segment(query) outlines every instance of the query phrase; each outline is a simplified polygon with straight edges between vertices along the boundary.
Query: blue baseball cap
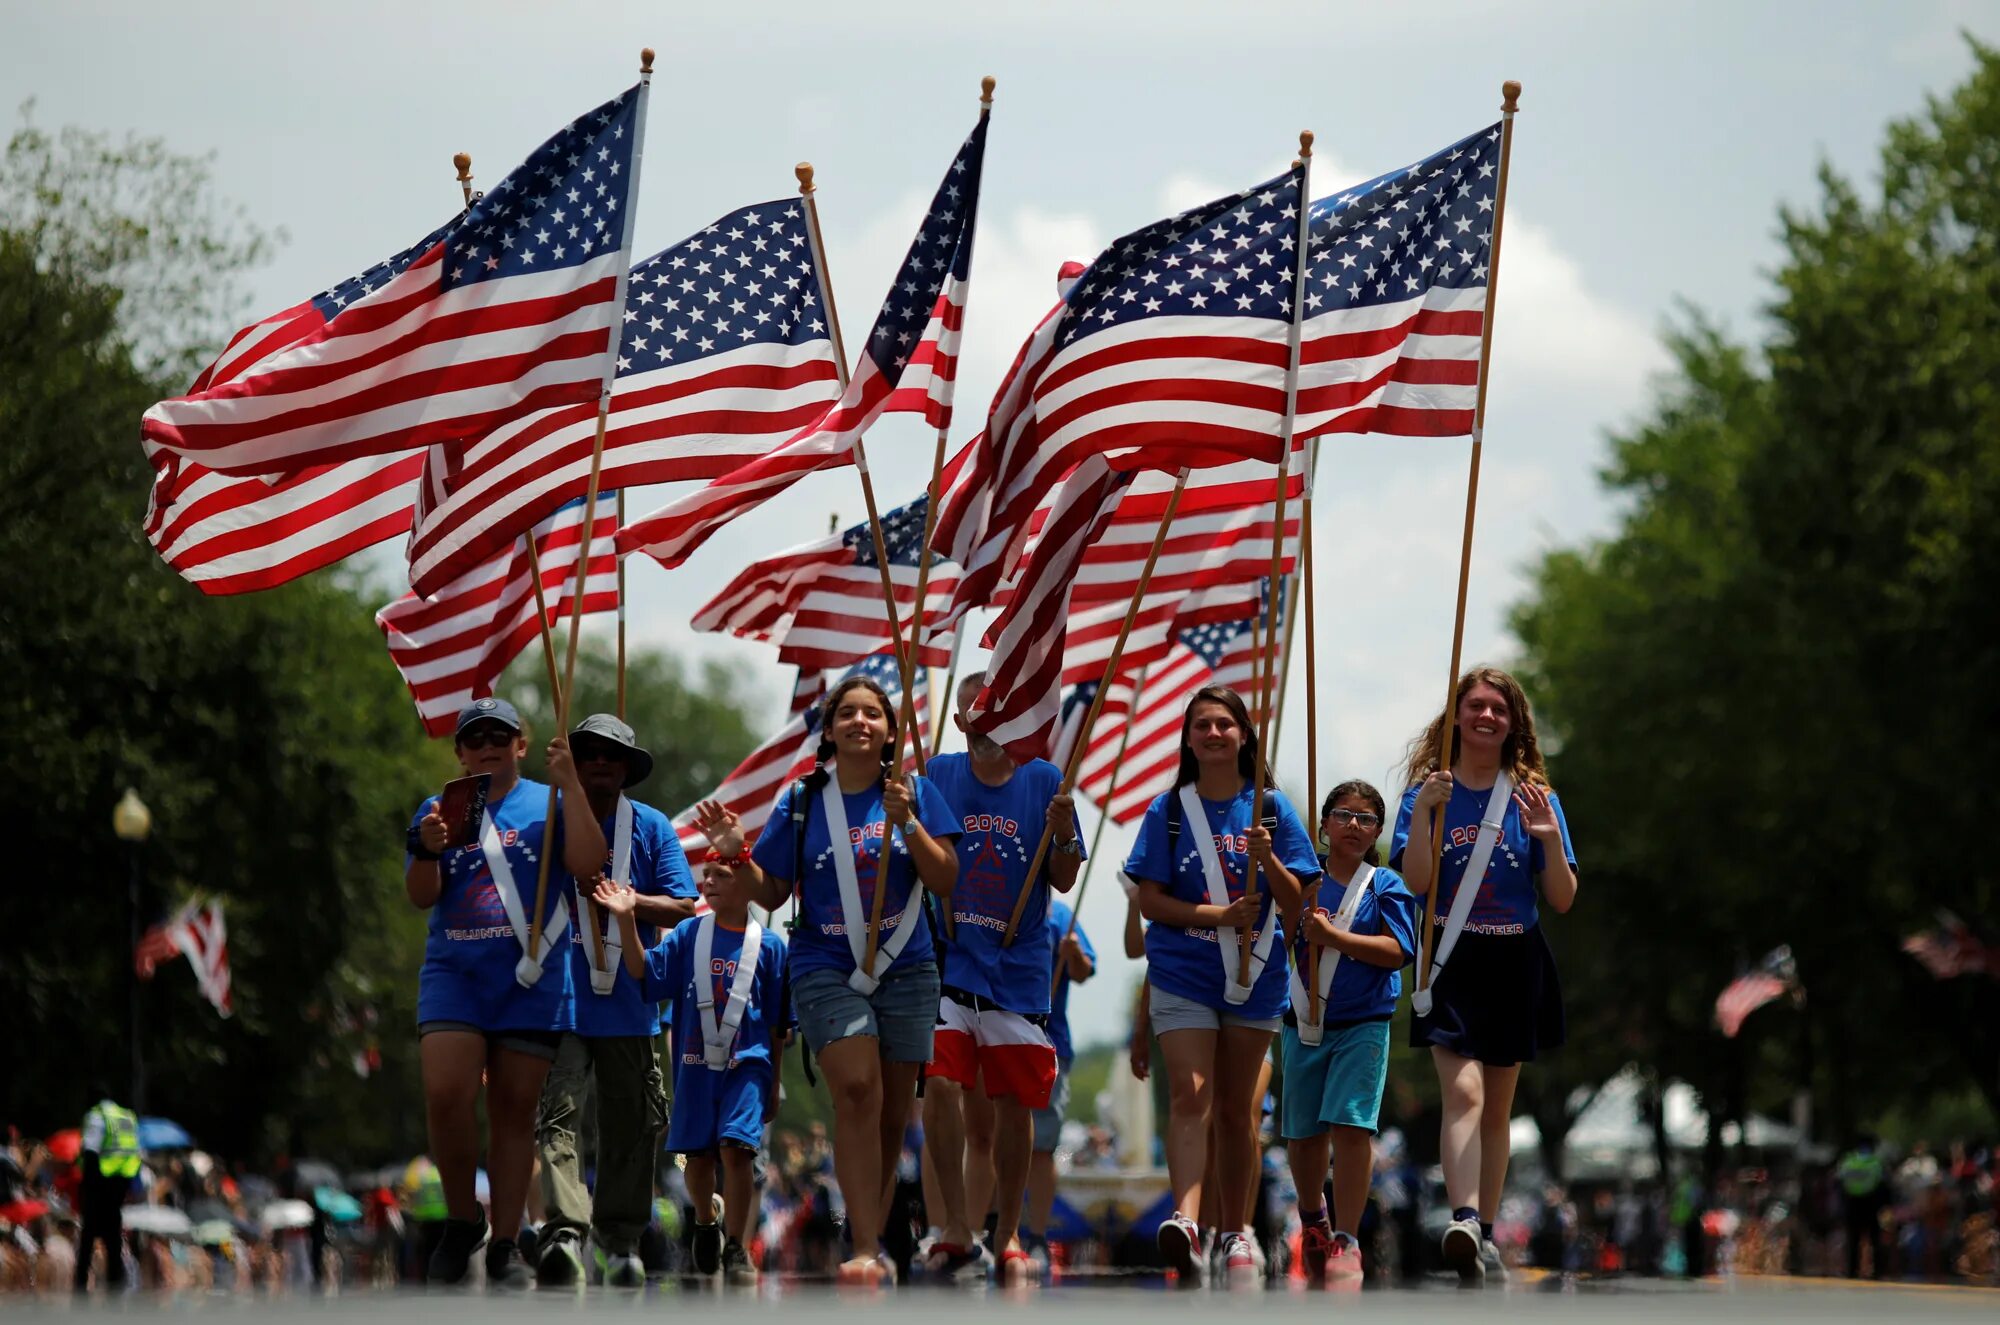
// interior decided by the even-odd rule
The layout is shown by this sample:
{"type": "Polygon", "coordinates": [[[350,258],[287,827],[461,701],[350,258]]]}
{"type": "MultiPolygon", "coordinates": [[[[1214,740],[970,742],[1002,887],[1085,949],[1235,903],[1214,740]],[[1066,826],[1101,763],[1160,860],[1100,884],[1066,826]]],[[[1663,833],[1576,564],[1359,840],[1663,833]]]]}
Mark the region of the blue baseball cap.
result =
{"type": "Polygon", "coordinates": [[[464,706],[459,712],[454,734],[461,733],[472,723],[482,720],[496,721],[519,733],[522,729],[521,719],[515,707],[506,700],[491,696],[478,699],[464,706]]]}

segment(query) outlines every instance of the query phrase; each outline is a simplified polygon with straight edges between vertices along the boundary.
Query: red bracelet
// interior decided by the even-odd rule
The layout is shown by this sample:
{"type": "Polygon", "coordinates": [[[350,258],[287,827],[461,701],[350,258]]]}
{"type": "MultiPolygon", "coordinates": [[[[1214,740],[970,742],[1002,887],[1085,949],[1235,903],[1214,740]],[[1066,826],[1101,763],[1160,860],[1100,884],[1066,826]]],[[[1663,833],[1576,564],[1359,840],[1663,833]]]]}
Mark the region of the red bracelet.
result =
{"type": "Polygon", "coordinates": [[[704,858],[704,863],[717,863],[733,867],[740,867],[750,864],[751,860],[748,850],[744,848],[739,848],[739,852],[733,856],[724,856],[716,849],[711,847],[704,858]]]}

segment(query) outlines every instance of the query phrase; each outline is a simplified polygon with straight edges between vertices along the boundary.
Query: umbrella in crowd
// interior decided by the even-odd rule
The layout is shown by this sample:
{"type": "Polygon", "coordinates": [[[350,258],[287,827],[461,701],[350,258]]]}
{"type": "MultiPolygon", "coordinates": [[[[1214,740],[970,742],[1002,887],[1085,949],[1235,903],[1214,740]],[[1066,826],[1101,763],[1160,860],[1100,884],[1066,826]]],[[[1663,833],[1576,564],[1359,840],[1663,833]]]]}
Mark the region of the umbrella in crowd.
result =
{"type": "Polygon", "coordinates": [[[123,1226],[128,1231],[147,1233],[165,1237],[184,1237],[191,1233],[192,1225],[185,1212],[173,1207],[149,1205],[126,1206],[123,1212],[123,1226]]]}
{"type": "Polygon", "coordinates": [[[138,1142],[143,1151],[163,1151],[192,1149],[194,1145],[191,1135],[179,1124],[169,1119],[158,1117],[141,1117],[138,1123],[138,1142]]]}
{"type": "Polygon", "coordinates": [[[323,1186],[315,1190],[314,1200],[320,1211],[327,1215],[334,1222],[343,1224],[356,1222],[362,1218],[362,1207],[357,1199],[337,1187],[323,1186]]]}
{"type": "Polygon", "coordinates": [[[46,1141],[46,1147],[51,1157],[58,1162],[66,1164],[75,1163],[81,1151],[81,1135],[79,1129],[71,1128],[53,1133],[46,1141]]]}
{"type": "Polygon", "coordinates": [[[279,1200],[266,1205],[260,1215],[260,1222],[266,1233],[308,1227],[315,1221],[313,1206],[302,1200],[279,1200]]]}

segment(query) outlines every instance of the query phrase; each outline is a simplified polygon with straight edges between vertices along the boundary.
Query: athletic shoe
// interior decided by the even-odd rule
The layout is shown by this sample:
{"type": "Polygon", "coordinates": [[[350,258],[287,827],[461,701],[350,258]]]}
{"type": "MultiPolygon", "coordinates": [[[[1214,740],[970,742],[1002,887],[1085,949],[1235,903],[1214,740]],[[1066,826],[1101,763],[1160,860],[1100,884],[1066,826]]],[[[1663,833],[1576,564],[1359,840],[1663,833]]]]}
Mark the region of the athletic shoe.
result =
{"type": "Polygon", "coordinates": [[[691,1247],[691,1258],[696,1273],[702,1276],[713,1276],[720,1272],[724,1237],[721,1225],[721,1199],[717,1197],[713,1209],[715,1217],[713,1222],[695,1224],[692,1232],[691,1247]]]}
{"type": "Polygon", "coordinates": [[[536,1265],[535,1278],[538,1286],[547,1288],[572,1286],[582,1281],[584,1268],[576,1237],[567,1233],[558,1233],[550,1238],[541,1249],[536,1265]]]}
{"type": "Polygon", "coordinates": [[[944,1279],[975,1279],[984,1271],[984,1248],[975,1240],[969,1247],[939,1240],[932,1244],[923,1261],[924,1272],[927,1278],[944,1279]]]}
{"type": "Polygon", "coordinates": [[[646,1281],[646,1270],[642,1259],[634,1253],[608,1255],[602,1274],[605,1285],[612,1288],[634,1290],[644,1288],[646,1281]]]}
{"type": "Polygon", "coordinates": [[[474,1222],[446,1218],[439,1242],[429,1261],[426,1278],[427,1283],[440,1286],[460,1286],[468,1281],[473,1256],[487,1247],[490,1235],[489,1225],[483,1216],[474,1222]]]}
{"type": "Polygon", "coordinates": [[[1231,1282],[1254,1278],[1258,1270],[1254,1241],[1244,1232],[1232,1232],[1222,1236],[1221,1244],[1221,1261],[1223,1272],[1231,1282]]]}
{"type": "Polygon", "coordinates": [[[1450,1222],[1441,1238],[1441,1253],[1446,1266],[1457,1273],[1463,1287],[1477,1287],[1483,1284],[1485,1272],[1480,1253],[1480,1231],[1477,1219],[1461,1219],[1450,1222]]]}
{"type": "Polygon", "coordinates": [[[1189,1287],[1201,1286],[1207,1279],[1206,1249],[1197,1225],[1177,1210],[1159,1226],[1156,1241],[1166,1267],[1178,1274],[1182,1286],[1189,1287]]]}
{"type": "Polygon", "coordinates": [[[1268,1265],[1266,1253],[1260,1240],[1253,1234],[1245,1234],[1249,1244],[1255,1269],[1260,1279],[1268,1277],[1268,1265]]]}
{"type": "Polygon", "coordinates": [[[732,1238],[726,1241],[721,1254],[722,1271],[728,1284],[737,1287],[755,1287],[759,1280],[759,1272],[740,1242],[732,1238]]]}
{"type": "Polygon", "coordinates": [[[1324,1282],[1331,1288],[1360,1288],[1364,1276],[1363,1253],[1358,1243],[1344,1235],[1335,1235],[1324,1273],[1324,1282]]]}
{"type": "Polygon", "coordinates": [[[1508,1269],[1495,1242],[1489,1238],[1482,1240],[1480,1248],[1480,1261],[1485,1273],[1486,1280],[1490,1283],[1505,1284],[1509,1277],[1508,1269]]]}
{"type": "Polygon", "coordinates": [[[1316,1284],[1325,1279],[1329,1259],[1334,1243],[1330,1225],[1323,1216],[1318,1220],[1303,1225],[1301,1240],[1301,1249],[1307,1281],[1316,1284]]]}
{"type": "Polygon", "coordinates": [[[511,1239],[496,1239],[487,1246],[485,1254],[486,1279],[489,1287],[507,1290],[526,1290],[534,1287],[535,1277],[516,1242],[511,1239]]]}

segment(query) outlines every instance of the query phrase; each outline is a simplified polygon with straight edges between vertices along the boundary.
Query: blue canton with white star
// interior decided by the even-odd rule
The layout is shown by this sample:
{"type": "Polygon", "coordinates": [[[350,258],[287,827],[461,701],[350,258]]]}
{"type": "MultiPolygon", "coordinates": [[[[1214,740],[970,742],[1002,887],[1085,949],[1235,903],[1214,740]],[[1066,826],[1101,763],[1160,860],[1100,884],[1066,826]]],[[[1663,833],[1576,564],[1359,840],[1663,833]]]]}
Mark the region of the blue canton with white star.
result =
{"type": "Polygon", "coordinates": [[[1253,629],[1256,623],[1248,619],[1231,620],[1188,627],[1180,632],[1181,642],[1198,655],[1210,671],[1216,671],[1222,664],[1232,643],[1246,630],[1253,629]]]}
{"type": "Polygon", "coordinates": [[[1307,314],[1409,300],[1432,288],[1467,288],[1486,284],[1501,130],[1496,123],[1417,163],[1313,202],[1310,213],[1311,245],[1307,286],[1307,314]]]}
{"type": "MultiPolygon", "coordinates": [[[[884,547],[891,565],[916,567],[920,562],[928,502],[928,493],[899,508],[884,514],[881,519],[884,547]]],[[[871,527],[864,523],[845,530],[841,541],[851,550],[856,566],[878,566],[871,527]]],[[[941,553],[933,551],[931,565],[936,566],[946,560],[941,553]]]]}
{"type": "Polygon", "coordinates": [[[894,383],[917,345],[948,277],[968,278],[988,119],[983,114],[957,155],[934,196],[867,340],[865,350],[883,376],[894,383]]]}
{"type": "Polygon", "coordinates": [[[800,346],[830,338],[801,201],[790,199],[755,204],[726,215],[699,232],[636,266],[630,279],[618,371],[621,376],[686,363],[752,343],[800,346]]]}
{"type": "Polygon", "coordinates": [[[1082,276],[1067,297],[1068,313],[1061,340],[1066,345],[1100,330],[1155,316],[1262,317],[1289,323],[1292,313],[1291,290],[1296,264],[1300,171],[1294,171],[1132,232],[1108,247],[1082,276]]]}

